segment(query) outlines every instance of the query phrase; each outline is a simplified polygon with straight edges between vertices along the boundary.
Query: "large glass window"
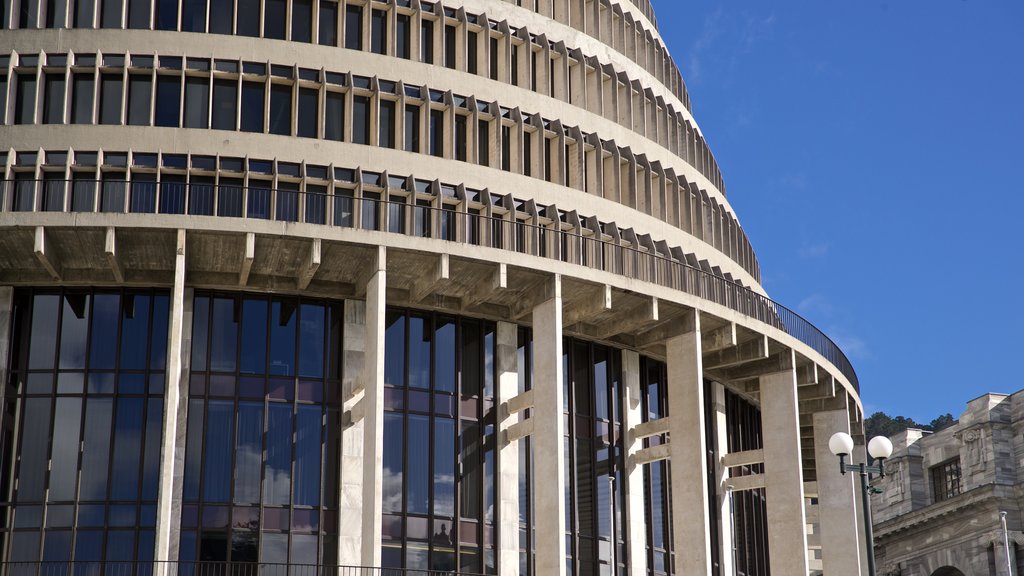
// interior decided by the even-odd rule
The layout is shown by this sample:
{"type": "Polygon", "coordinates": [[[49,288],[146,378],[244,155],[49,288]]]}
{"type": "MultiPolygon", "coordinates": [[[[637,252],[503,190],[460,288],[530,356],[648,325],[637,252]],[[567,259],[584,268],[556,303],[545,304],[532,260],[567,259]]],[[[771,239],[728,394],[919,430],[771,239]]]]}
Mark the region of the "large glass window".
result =
{"type": "Polygon", "coordinates": [[[150,74],[130,74],[129,79],[127,117],[127,123],[130,125],[149,125],[151,112],[152,100],[152,78],[150,74]]]}
{"type": "MultiPolygon", "coordinates": [[[[182,18],[181,27],[182,31],[201,32],[206,32],[206,0],[183,0],[182,7],[182,18]]],[[[230,5],[230,1],[220,0],[213,0],[213,4],[220,3],[226,3],[230,5]]]]}
{"type": "Polygon", "coordinates": [[[236,80],[226,79],[214,79],[212,125],[213,129],[235,130],[236,126],[238,86],[236,80]]]}
{"type": "Polygon", "coordinates": [[[338,12],[338,2],[335,0],[320,0],[319,26],[318,43],[324,45],[333,46],[337,46],[338,12]]]}
{"type": "Polygon", "coordinates": [[[382,564],[386,567],[427,570],[494,573],[497,536],[494,520],[494,493],[495,408],[493,399],[495,330],[493,323],[389,309],[385,323],[385,393],[382,564]]]}
{"type": "Polygon", "coordinates": [[[388,100],[381,100],[379,109],[378,132],[378,146],[389,148],[394,148],[395,144],[395,118],[396,102],[388,100]]]}
{"type": "Polygon", "coordinates": [[[411,55],[410,41],[411,25],[411,17],[407,14],[398,14],[396,18],[396,57],[409,59],[411,55]]]}
{"type": "Polygon", "coordinates": [[[151,22],[151,0],[129,0],[128,7],[128,27],[134,29],[149,29],[151,22]]]}
{"type": "Polygon", "coordinates": [[[302,137],[317,138],[319,98],[319,93],[317,89],[313,88],[300,88],[299,93],[297,127],[297,135],[302,137]]]}
{"type": "Polygon", "coordinates": [[[312,36],[312,22],[313,0],[292,0],[291,40],[299,42],[311,42],[312,36]]]}
{"type": "Polygon", "coordinates": [[[198,294],[194,300],[192,364],[190,378],[180,561],[215,560],[238,562],[291,562],[301,564],[336,564],[337,541],[339,425],[343,304],[291,299],[198,294]]]}
{"type": "Polygon", "coordinates": [[[30,73],[20,73],[15,76],[17,81],[16,87],[14,116],[15,124],[35,124],[35,119],[36,89],[37,81],[34,71],[30,73]]]}
{"type": "Polygon", "coordinates": [[[103,28],[122,28],[122,0],[100,0],[100,26],[103,28]]]}
{"type": "MultiPolygon", "coordinates": [[[[761,576],[769,574],[768,526],[766,512],[766,493],[764,488],[732,492],[733,526],[736,571],[740,574],[751,576],[761,576]]],[[[760,409],[733,392],[727,390],[725,400],[728,452],[738,452],[763,449],[760,409]]],[[[731,469],[730,474],[742,475],[763,473],[763,463],[731,469]]]]}
{"type": "Polygon", "coordinates": [[[180,76],[157,75],[155,122],[155,126],[172,127],[178,127],[180,122],[181,90],[181,80],[180,76]]]}
{"type": "Polygon", "coordinates": [[[59,124],[64,122],[65,77],[63,73],[49,73],[44,75],[44,92],[43,115],[42,122],[48,124],[59,124]]]}
{"type": "Polygon", "coordinates": [[[123,79],[121,74],[102,74],[100,77],[100,103],[99,124],[121,124],[121,119],[122,87],[123,79]]]}
{"type": "Polygon", "coordinates": [[[412,104],[407,104],[405,108],[404,129],[404,150],[412,152],[419,152],[420,148],[420,132],[419,107],[412,104]]]}
{"type": "Polygon", "coordinates": [[[353,5],[347,5],[345,19],[345,47],[349,49],[361,50],[363,45],[362,38],[362,7],[353,5]]]}
{"type": "Polygon", "coordinates": [[[372,52],[379,54],[387,54],[387,12],[383,10],[375,10],[371,11],[371,27],[370,36],[371,44],[370,48],[372,52]]]}
{"type": "Polygon", "coordinates": [[[210,17],[209,30],[212,33],[225,34],[231,34],[233,30],[234,8],[234,0],[214,0],[210,7],[210,17]]]}
{"type": "Polygon", "coordinates": [[[345,95],[344,93],[328,91],[325,96],[324,131],[324,138],[330,140],[342,141],[344,135],[345,95]]]}
{"type": "Polygon", "coordinates": [[[370,144],[370,139],[371,120],[370,117],[370,97],[366,96],[355,96],[353,99],[353,118],[352,141],[357,144],[370,144]]]}
{"type": "Polygon", "coordinates": [[[236,34],[244,36],[258,37],[260,34],[260,0],[237,0],[236,34]]]}
{"type": "Polygon", "coordinates": [[[156,0],[156,29],[161,30],[177,30],[178,16],[178,0],[156,0]]]}
{"type": "Polygon", "coordinates": [[[285,39],[287,16],[287,7],[286,0],[265,0],[264,5],[264,38],[285,39]]]}
{"type": "Polygon", "coordinates": [[[209,79],[201,77],[185,77],[185,92],[184,127],[191,128],[208,128],[209,99],[209,79]]]}
{"type": "Polygon", "coordinates": [[[77,124],[89,124],[92,122],[94,89],[95,83],[93,73],[76,73],[72,75],[72,97],[71,122],[77,124]]]}
{"type": "Polygon", "coordinates": [[[5,413],[23,415],[4,438],[1,502],[8,511],[0,519],[0,539],[5,542],[3,561],[152,561],[164,397],[169,298],[166,293],[147,291],[24,291],[15,292],[13,350],[9,393],[5,399],[5,413]],[[20,463],[15,467],[13,455],[18,455],[20,463]]]}
{"type": "Polygon", "coordinates": [[[80,0],[75,2],[74,15],[74,27],[79,28],[94,28],[94,0],[80,0]]]}
{"type": "Polygon", "coordinates": [[[264,130],[264,103],[265,99],[264,84],[260,82],[243,81],[242,86],[241,109],[241,130],[245,132],[255,132],[262,133],[264,130]]]}
{"type": "Polygon", "coordinates": [[[287,135],[291,134],[292,107],[291,103],[292,87],[288,85],[280,84],[271,84],[270,107],[270,121],[269,130],[271,134],[287,135]]]}

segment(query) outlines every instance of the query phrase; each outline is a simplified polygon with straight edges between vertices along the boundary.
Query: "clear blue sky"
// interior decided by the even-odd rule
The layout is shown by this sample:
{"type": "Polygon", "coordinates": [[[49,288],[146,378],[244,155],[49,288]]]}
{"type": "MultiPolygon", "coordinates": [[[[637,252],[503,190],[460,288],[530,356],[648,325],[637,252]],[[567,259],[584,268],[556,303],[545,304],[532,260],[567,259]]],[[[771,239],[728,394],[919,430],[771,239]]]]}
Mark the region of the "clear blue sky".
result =
{"type": "Polygon", "coordinates": [[[1024,3],[1020,0],[898,0],[863,2],[654,0],[661,32],[687,83],[696,117],[722,169],[731,202],[759,257],[765,288],[773,298],[803,314],[843,346],[859,374],[866,411],[882,410],[926,422],[948,411],[958,418],[967,401],[987,392],[1012,392],[1024,387],[1024,154],[1024,3]]]}

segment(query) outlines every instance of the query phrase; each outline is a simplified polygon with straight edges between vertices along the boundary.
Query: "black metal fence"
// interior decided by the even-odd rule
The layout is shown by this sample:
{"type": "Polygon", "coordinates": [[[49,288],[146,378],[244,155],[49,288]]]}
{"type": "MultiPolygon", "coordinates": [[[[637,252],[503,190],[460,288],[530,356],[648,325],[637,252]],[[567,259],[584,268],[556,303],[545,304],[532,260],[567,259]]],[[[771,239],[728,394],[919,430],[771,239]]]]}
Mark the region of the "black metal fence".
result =
{"type": "Polygon", "coordinates": [[[543,225],[511,215],[492,216],[451,204],[432,205],[391,201],[378,194],[355,197],[352,190],[338,188],[334,193],[301,191],[298,184],[281,183],[276,187],[251,181],[249,186],[198,183],[109,180],[19,179],[0,181],[0,212],[55,212],[140,213],[261,219],[362,229],[439,239],[513,251],[593,268],[678,290],[716,303],[784,331],[818,352],[836,367],[858,391],[858,378],[847,356],[827,335],[794,311],[738,283],[685,262],[665,246],[644,245],[635,237],[600,237],[589,229],[578,230],[559,222],[543,225]]]}
{"type": "Polygon", "coordinates": [[[310,564],[294,564],[202,561],[198,562],[66,561],[44,562],[12,562],[0,563],[0,576],[483,576],[475,573],[447,571],[347,566],[330,566],[310,564]]]}

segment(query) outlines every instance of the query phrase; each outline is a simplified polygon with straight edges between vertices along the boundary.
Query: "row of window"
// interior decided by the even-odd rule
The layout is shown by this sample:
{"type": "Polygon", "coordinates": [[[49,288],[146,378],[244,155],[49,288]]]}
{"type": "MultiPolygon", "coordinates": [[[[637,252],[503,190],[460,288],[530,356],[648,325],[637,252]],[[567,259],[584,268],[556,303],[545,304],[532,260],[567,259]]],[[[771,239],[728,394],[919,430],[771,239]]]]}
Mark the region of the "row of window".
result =
{"type": "MultiPolygon", "coordinates": [[[[409,0],[399,0],[395,5],[357,0],[224,0],[209,2],[202,0],[4,0],[1,28],[125,28],[217,33],[301,42],[363,50],[457,68],[475,74],[475,52],[478,39],[489,37],[535,41],[535,37],[522,29],[509,29],[506,22],[488,21],[479,15],[466,13],[462,8],[446,8],[441,3],[421,2],[416,11],[409,0]],[[415,35],[423,39],[413,48],[415,35]]],[[[661,41],[617,5],[598,0],[576,0],[573,6],[560,6],[556,11],[551,3],[568,4],[570,0],[505,0],[567,23],[611,46],[654,76],[690,109],[688,95],[680,73],[661,41]]]]}

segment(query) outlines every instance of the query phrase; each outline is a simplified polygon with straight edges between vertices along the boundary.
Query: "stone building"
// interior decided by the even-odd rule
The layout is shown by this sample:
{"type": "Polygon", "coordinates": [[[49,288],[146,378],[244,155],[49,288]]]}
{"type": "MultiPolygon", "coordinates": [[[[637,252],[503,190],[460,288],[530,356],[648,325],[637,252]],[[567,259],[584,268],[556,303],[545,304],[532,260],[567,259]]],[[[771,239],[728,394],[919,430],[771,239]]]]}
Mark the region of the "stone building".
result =
{"type": "Polygon", "coordinates": [[[75,562],[93,571],[222,562],[238,566],[343,565],[502,574],[758,574],[858,573],[852,481],[837,474],[826,441],[835,430],[860,432],[863,419],[856,374],[843,352],[820,330],[764,293],[758,261],[725,192],[722,175],[692,114],[686,86],[662,39],[648,0],[3,0],[0,23],[0,454],[0,562],[20,574],[75,562]]]}
{"type": "Polygon", "coordinates": [[[1010,549],[1009,560],[1015,576],[1024,568],[1024,538],[1021,516],[1024,478],[1024,394],[987,394],[969,402],[955,425],[935,433],[911,429],[891,437],[895,451],[886,464],[887,478],[874,480],[880,492],[872,496],[876,552],[880,574],[910,576],[1010,576],[999,512],[1006,511],[1010,549]]]}

